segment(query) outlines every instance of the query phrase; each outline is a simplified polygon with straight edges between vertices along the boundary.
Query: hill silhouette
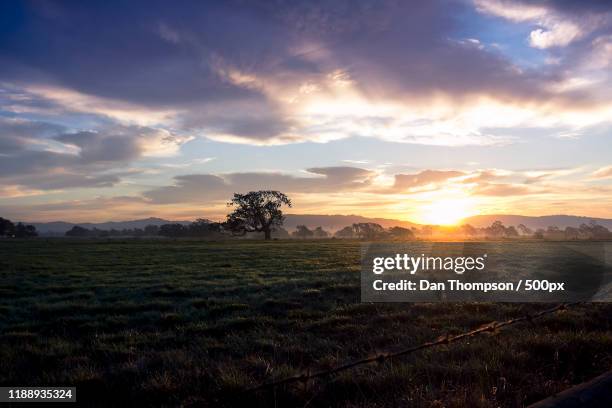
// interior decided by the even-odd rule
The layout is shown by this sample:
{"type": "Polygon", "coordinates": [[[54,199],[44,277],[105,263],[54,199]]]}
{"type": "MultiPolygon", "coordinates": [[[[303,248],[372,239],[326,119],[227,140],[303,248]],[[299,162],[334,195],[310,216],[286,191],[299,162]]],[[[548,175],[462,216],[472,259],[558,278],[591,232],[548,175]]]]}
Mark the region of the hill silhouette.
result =
{"type": "Polygon", "coordinates": [[[98,223],[76,223],[60,221],[37,223],[29,223],[36,227],[37,231],[44,235],[63,235],[69,230],[75,226],[80,226],[84,228],[91,229],[96,228],[102,230],[109,230],[114,229],[119,230],[126,229],[143,228],[149,225],[154,225],[158,226],[171,223],[188,224],[192,221],[172,221],[159,218],[152,217],[143,219],[124,221],[113,221],[98,223]]]}
{"type": "MultiPolygon", "coordinates": [[[[566,215],[536,216],[528,216],[501,214],[493,215],[479,215],[467,218],[460,223],[470,225],[481,228],[491,225],[494,221],[498,220],[509,226],[523,224],[532,229],[543,228],[550,226],[557,226],[562,229],[569,226],[577,227],[581,224],[593,221],[612,230],[612,219],[566,215]]],[[[295,229],[299,225],[305,225],[310,228],[314,228],[320,226],[329,231],[335,231],[352,224],[370,222],[379,224],[385,228],[399,226],[407,228],[416,227],[420,225],[409,221],[395,219],[366,217],[357,215],[327,215],[305,214],[287,214],[284,223],[283,228],[290,231],[295,229]]],[[[26,222],[35,226],[38,232],[43,235],[62,235],[76,225],[89,229],[96,228],[102,230],[143,228],[149,225],[159,225],[174,223],[186,225],[192,221],[176,221],[153,217],[143,219],[123,221],[113,221],[98,223],[77,223],[60,221],[36,223],[26,222]]]]}
{"type": "Polygon", "coordinates": [[[612,229],[612,219],[566,215],[532,216],[495,214],[493,215],[479,215],[467,218],[461,224],[469,224],[475,227],[481,228],[491,225],[494,221],[498,220],[502,222],[506,225],[515,225],[523,224],[531,229],[546,228],[549,226],[556,226],[562,229],[569,227],[578,227],[582,224],[587,224],[592,221],[609,229],[612,229]]]}

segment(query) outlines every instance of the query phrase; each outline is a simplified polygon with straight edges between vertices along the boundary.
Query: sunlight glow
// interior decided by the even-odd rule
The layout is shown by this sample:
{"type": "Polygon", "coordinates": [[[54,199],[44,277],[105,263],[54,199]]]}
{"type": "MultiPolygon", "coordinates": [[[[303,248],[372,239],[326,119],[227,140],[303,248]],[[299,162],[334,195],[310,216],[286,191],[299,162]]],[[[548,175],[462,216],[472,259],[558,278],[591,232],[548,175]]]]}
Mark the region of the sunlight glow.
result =
{"type": "Polygon", "coordinates": [[[472,204],[468,199],[442,199],[424,206],[420,209],[419,222],[432,225],[453,225],[458,224],[461,220],[475,214],[475,212],[472,204]]]}

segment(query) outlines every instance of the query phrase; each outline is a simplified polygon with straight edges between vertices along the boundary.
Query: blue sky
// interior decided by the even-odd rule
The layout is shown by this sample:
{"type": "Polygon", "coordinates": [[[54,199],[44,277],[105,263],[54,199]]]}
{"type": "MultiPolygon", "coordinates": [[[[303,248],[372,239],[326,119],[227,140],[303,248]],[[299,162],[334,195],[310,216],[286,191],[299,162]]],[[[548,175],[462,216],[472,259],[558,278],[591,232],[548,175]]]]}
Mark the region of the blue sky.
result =
{"type": "Polygon", "coordinates": [[[97,2],[1,2],[0,16],[0,215],[14,219],[92,221],[160,216],[171,218],[222,218],[232,192],[277,188],[292,196],[296,213],[349,213],[397,218],[432,223],[449,223],[477,213],[559,214],[612,217],[611,119],[612,5],[603,1],[570,1],[442,0],[409,2],[375,1],[182,2],[177,6],[163,1],[97,2]]]}

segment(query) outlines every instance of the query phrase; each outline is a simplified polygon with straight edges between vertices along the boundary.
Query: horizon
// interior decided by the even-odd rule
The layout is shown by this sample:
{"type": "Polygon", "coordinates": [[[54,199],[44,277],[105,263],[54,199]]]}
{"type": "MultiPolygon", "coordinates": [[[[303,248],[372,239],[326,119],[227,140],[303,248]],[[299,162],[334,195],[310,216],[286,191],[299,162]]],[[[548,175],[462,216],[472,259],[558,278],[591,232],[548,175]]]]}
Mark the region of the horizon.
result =
{"type": "MultiPolygon", "coordinates": [[[[508,214],[478,214],[462,219],[455,223],[451,224],[423,224],[411,220],[373,216],[371,217],[358,214],[323,214],[285,213],[284,217],[292,216],[333,217],[358,217],[373,220],[379,219],[380,220],[395,221],[403,223],[408,223],[420,226],[429,226],[450,227],[464,225],[465,222],[476,217],[519,217],[534,218],[563,217],[598,220],[612,221],[612,218],[582,216],[584,215],[562,214],[534,215],[508,214]]],[[[107,219],[103,220],[69,221],[64,219],[46,220],[13,220],[19,222],[26,224],[48,224],[52,223],[81,224],[95,224],[118,223],[134,222],[139,221],[156,220],[172,222],[193,222],[200,218],[208,220],[212,222],[223,222],[225,219],[215,219],[204,216],[191,219],[173,219],[151,216],[150,217],[131,219],[107,219]]]]}
{"type": "Polygon", "coordinates": [[[612,161],[609,154],[612,125],[612,8],[588,2],[545,2],[535,5],[523,1],[489,0],[437,0],[429,2],[333,3],[299,2],[271,7],[265,3],[187,2],[179,9],[162,2],[131,2],[127,5],[2,2],[0,12],[0,217],[28,220],[92,220],[158,217],[169,219],[224,218],[230,195],[255,190],[279,190],[292,198],[295,211],[305,214],[359,214],[365,217],[398,219],[420,224],[452,225],[469,216],[493,214],[583,214],[588,218],[612,218],[612,161]],[[95,30],[90,27],[112,25],[113,31],[95,30]]]}

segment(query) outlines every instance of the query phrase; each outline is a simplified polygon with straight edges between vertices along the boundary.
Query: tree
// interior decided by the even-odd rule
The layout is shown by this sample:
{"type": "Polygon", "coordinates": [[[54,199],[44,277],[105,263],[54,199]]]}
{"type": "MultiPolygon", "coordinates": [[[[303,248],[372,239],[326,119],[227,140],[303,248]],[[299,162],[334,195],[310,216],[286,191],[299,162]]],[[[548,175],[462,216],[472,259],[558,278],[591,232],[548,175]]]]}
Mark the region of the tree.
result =
{"type": "Polygon", "coordinates": [[[514,226],[510,226],[506,228],[505,235],[507,237],[518,237],[519,235],[519,234],[514,226]]]}
{"type": "Polygon", "coordinates": [[[314,232],[304,225],[298,225],[292,235],[293,236],[297,238],[301,238],[303,239],[310,238],[314,236],[314,232]]]}
{"type": "Polygon", "coordinates": [[[472,225],[468,224],[462,224],[459,229],[461,234],[466,237],[472,237],[476,235],[477,235],[477,230],[472,225]]]}
{"type": "Polygon", "coordinates": [[[611,237],[610,231],[606,228],[604,226],[598,225],[595,221],[591,220],[588,224],[581,224],[579,228],[580,233],[584,236],[589,239],[605,239],[611,237]]]}
{"type": "Polygon", "coordinates": [[[94,227],[91,231],[87,230],[88,231],[87,235],[90,236],[98,237],[99,238],[103,238],[111,236],[112,229],[111,231],[98,229],[99,228],[94,227]]]}
{"type": "Polygon", "coordinates": [[[330,234],[326,231],[320,226],[319,225],[313,232],[315,238],[325,238],[329,237],[330,234]]]}
{"type": "Polygon", "coordinates": [[[36,229],[33,225],[26,225],[20,222],[15,226],[15,237],[20,238],[27,238],[34,237],[38,236],[36,229]]]}
{"type": "Polygon", "coordinates": [[[15,231],[15,227],[13,223],[10,220],[0,217],[0,236],[5,236],[10,237],[14,236],[15,231]]]}
{"type": "Polygon", "coordinates": [[[159,231],[159,227],[156,225],[147,225],[144,229],[144,234],[148,236],[153,236],[158,235],[159,231]]]}
{"type": "Polygon", "coordinates": [[[187,230],[188,235],[198,237],[205,237],[214,235],[221,232],[221,226],[219,223],[213,222],[207,219],[200,218],[188,225],[187,230]]]}
{"type": "Polygon", "coordinates": [[[286,229],[276,226],[272,232],[272,238],[275,239],[289,239],[290,235],[289,233],[286,229]]]}
{"type": "Polygon", "coordinates": [[[342,229],[337,231],[334,235],[335,237],[340,238],[345,238],[349,239],[354,237],[354,231],[352,226],[347,226],[342,229]]]}
{"type": "Polygon", "coordinates": [[[419,232],[419,235],[423,237],[428,238],[432,236],[434,231],[434,230],[433,226],[429,225],[425,225],[423,226],[422,226],[419,232]]]}
{"type": "Polygon", "coordinates": [[[70,230],[65,233],[66,236],[71,237],[85,237],[90,235],[91,231],[85,228],[75,225],[70,230]]]}
{"type": "Polygon", "coordinates": [[[414,239],[414,235],[412,231],[409,229],[397,226],[396,226],[389,229],[389,234],[392,239],[403,240],[409,240],[414,239]]]}
{"type": "Polygon", "coordinates": [[[385,233],[384,229],[381,225],[374,223],[357,223],[352,225],[356,236],[362,239],[369,240],[373,240],[381,238],[385,233]]]}
{"type": "Polygon", "coordinates": [[[589,223],[589,225],[593,234],[593,237],[599,239],[604,239],[612,237],[609,230],[605,227],[596,223],[595,221],[591,220],[589,223]]]}
{"type": "Polygon", "coordinates": [[[281,208],[284,205],[291,207],[291,200],[284,194],[278,191],[266,190],[261,191],[254,191],[244,194],[235,193],[233,198],[227,205],[234,208],[233,212],[227,215],[227,219],[224,224],[224,228],[232,232],[233,235],[244,235],[249,232],[263,232],[266,240],[270,240],[272,231],[276,226],[281,226],[284,220],[281,208]]]}
{"type": "Polygon", "coordinates": [[[520,235],[529,236],[533,234],[533,231],[529,228],[523,224],[519,224],[517,227],[517,229],[520,234],[520,235]]]}
{"type": "Polygon", "coordinates": [[[173,224],[165,224],[159,227],[159,235],[163,236],[172,237],[178,237],[186,235],[188,229],[181,224],[177,223],[173,224]]]}
{"type": "Polygon", "coordinates": [[[565,239],[573,240],[577,240],[579,238],[580,234],[580,230],[577,228],[569,226],[567,226],[564,231],[565,239]]]}
{"type": "Polygon", "coordinates": [[[493,222],[491,226],[487,227],[485,230],[487,236],[492,237],[502,237],[505,235],[506,229],[502,222],[498,220],[493,222]]]}

